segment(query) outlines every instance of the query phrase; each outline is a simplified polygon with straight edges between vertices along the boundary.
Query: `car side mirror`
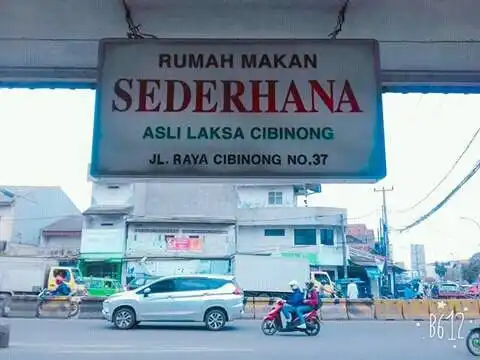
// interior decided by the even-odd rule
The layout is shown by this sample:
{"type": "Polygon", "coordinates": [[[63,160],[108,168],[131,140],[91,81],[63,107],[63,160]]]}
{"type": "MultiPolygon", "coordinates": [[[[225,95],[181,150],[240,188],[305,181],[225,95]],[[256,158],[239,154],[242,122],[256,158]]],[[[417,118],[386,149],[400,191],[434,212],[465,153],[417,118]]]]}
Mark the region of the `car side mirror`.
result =
{"type": "Polygon", "coordinates": [[[151,292],[151,288],[148,287],[144,289],[143,293],[144,297],[148,297],[148,296],[151,292]]]}

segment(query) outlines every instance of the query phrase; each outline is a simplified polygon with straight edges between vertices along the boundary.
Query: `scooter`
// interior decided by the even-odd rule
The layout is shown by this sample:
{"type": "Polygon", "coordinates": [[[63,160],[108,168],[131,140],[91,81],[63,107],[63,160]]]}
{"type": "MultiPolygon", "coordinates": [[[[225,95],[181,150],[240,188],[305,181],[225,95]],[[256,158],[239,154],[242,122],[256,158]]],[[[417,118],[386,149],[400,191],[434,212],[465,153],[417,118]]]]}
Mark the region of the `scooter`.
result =
{"type": "Polygon", "coordinates": [[[271,311],[264,317],[261,326],[263,333],[268,336],[272,336],[278,332],[302,332],[309,336],[315,336],[319,334],[321,326],[321,323],[317,313],[317,308],[304,315],[306,324],[306,329],[297,328],[300,324],[298,317],[294,316],[291,323],[287,323],[285,316],[282,313],[282,309],[286,301],[278,299],[271,311]]]}
{"type": "Polygon", "coordinates": [[[45,307],[49,308],[50,311],[55,310],[61,310],[66,311],[66,317],[69,318],[75,317],[80,312],[80,307],[81,297],[74,294],[70,294],[69,296],[60,296],[52,297],[47,289],[43,289],[38,296],[39,300],[37,307],[36,313],[36,317],[40,317],[45,307]]]}
{"type": "Polygon", "coordinates": [[[468,350],[472,355],[476,356],[480,356],[480,327],[476,327],[471,330],[470,331],[466,339],[466,345],[468,350]]]}

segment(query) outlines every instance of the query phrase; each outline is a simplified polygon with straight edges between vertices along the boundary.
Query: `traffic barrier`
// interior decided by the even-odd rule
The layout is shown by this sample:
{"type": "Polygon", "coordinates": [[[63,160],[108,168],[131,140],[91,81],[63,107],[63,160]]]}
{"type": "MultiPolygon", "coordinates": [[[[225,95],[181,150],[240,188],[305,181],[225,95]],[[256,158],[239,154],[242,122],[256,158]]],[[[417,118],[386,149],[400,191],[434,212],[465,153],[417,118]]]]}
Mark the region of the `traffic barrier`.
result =
{"type": "Polygon", "coordinates": [[[388,300],[374,300],[375,316],[375,320],[403,320],[403,301],[399,300],[393,300],[388,299],[388,300]]]}
{"type": "Polygon", "coordinates": [[[322,320],[348,320],[347,308],[345,299],[322,299],[322,302],[320,310],[320,315],[322,320]]]}
{"type": "Polygon", "coordinates": [[[17,296],[12,296],[10,302],[9,306],[9,310],[6,315],[9,317],[30,318],[35,317],[38,301],[38,297],[31,295],[15,295],[17,296]]]}
{"type": "Polygon", "coordinates": [[[349,320],[373,320],[375,315],[374,304],[373,300],[367,299],[358,299],[353,300],[347,300],[346,305],[347,315],[349,320]]]}
{"type": "Polygon", "coordinates": [[[480,304],[479,300],[467,299],[463,299],[459,301],[459,305],[455,308],[455,312],[457,316],[457,318],[462,317],[469,320],[475,319],[479,319],[480,317],[480,304]]]}
{"type": "MultiPolygon", "coordinates": [[[[432,320],[435,319],[437,320],[444,319],[450,315],[455,314],[455,306],[456,304],[454,300],[447,300],[438,299],[434,300],[429,300],[429,315],[432,320]]],[[[459,303],[456,305],[459,306],[459,303]]]]}
{"type": "Polygon", "coordinates": [[[4,294],[0,294],[0,318],[6,316],[8,314],[10,307],[11,296],[9,295],[4,294]]]}
{"type": "Polygon", "coordinates": [[[8,324],[4,324],[0,323],[0,348],[6,348],[9,346],[10,334],[10,327],[8,324]]]}
{"type": "Polygon", "coordinates": [[[403,302],[403,318],[406,320],[428,320],[430,317],[430,302],[427,300],[407,300],[403,302]]]}
{"type": "Polygon", "coordinates": [[[270,311],[273,306],[274,299],[264,298],[253,298],[254,315],[253,319],[261,319],[270,311]]]}
{"type": "Polygon", "coordinates": [[[78,316],[79,319],[102,319],[103,317],[102,311],[104,298],[97,298],[94,297],[90,298],[85,298],[81,300],[80,306],[80,310],[78,316]]]}

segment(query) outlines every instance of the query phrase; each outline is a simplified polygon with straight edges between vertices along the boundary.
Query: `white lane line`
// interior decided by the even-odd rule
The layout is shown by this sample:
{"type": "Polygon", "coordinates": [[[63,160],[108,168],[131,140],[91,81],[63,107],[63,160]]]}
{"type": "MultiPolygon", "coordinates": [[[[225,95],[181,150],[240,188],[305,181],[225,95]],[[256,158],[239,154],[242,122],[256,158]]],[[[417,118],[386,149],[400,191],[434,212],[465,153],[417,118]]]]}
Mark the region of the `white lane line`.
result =
{"type": "Polygon", "coordinates": [[[196,347],[178,345],[174,346],[170,345],[151,347],[147,345],[142,348],[142,345],[137,344],[133,345],[113,345],[87,344],[83,345],[77,344],[73,344],[69,345],[65,344],[59,344],[57,345],[49,344],[17,343],[13,343],[9,345],[11,350],[23,352],[39,352],[39,348],[41,353],[56,354],[75,354],[79,353],[86,354],[94,354],[101,353],[108,354],[125,353],[129,354],[144,353],[167,353],[216,352],[253,352],[253,349],[239,348],[196,347]]]}
{"type": "Polygon", "coordinates": [[[84,350],[60,350],[52,352],[49,352],[49,354],[143,354],[166,353],[234,353],[253,352],[253,349],[227,349],[216,348],[190,349],[183,348],[173,349],[163,349],[161,348],[155,349],[133,349],[125,350],[115,349],[106,350],[108,349],[84,350]]]}

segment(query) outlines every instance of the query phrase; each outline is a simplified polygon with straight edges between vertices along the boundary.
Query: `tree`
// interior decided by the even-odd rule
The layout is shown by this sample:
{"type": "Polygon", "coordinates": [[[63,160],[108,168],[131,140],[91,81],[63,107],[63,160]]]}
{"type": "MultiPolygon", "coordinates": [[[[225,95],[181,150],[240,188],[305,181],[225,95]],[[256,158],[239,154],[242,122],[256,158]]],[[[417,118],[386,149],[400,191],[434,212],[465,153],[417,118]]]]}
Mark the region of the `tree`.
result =
{"type": "Polygon", "coordinates": [[[475,253],[469,260],[468,264],[462,267],[462,271],[463,279],[469,282],[469,283],[473,283],[476,282],[480,274],[480,253],[475,253]]]}
{"type": "Polygon", "coordinates": [[[435,273],[442,279],[444,278],[447,272],[447,269],[444,263],[436,262],[435,263],[435,273]]]}

